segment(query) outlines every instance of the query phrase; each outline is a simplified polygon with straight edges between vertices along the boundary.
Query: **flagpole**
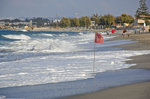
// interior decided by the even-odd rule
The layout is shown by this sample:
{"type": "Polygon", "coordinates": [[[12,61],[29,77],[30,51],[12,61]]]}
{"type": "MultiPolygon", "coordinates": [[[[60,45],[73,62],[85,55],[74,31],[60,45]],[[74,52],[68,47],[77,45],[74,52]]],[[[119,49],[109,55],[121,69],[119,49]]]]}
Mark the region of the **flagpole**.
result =
{"type": "Polygon", "coordinates": [[[102,34],[100,33],[95,32],[95,36],[94,47],[94,53],[93,66],[93,74],[95,71],[95,57],[96,49],[95,51],[96,47],[96,43],[104,43],[104,40],[102,34]]]}
{"type": "Polygon", "coordinates": [[[95,49],[96,45],[94,41],[94,54],[93,67],[93,74],[95,71],[95,49]]]}

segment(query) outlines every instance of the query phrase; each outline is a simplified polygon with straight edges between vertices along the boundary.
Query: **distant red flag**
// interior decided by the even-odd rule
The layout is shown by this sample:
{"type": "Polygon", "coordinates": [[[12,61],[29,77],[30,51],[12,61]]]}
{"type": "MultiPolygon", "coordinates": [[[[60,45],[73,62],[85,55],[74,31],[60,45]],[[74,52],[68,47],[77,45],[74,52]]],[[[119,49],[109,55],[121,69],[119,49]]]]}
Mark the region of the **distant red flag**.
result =
{"type": "Polygon", "coordinates": [[[95,32],[95,43],[104,43],[104,39],[101,33],[99,33],[95,32]]]}
{"type": "Polygon", "coordinates": [[[115,33],[117,31],[114,29],[112,29],[112,33],[115,33]]]}

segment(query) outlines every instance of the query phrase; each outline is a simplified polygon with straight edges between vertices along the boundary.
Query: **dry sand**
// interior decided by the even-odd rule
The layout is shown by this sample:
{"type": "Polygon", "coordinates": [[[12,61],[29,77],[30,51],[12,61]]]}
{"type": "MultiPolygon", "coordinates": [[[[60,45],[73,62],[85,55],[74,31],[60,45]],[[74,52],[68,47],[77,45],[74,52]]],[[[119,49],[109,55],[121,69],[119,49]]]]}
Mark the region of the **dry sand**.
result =
{"type": "Polygon", "coordinates": [[[119,35],[115,38],[111,39],[114,40],[128,40],[137,41],[137,43],[128,44],[116,46],[116,47],[120,47],[126,50],[150,50],[150,33],[142,33],[140,34],[130,34],[130,36],[128,37],[124,37],[124,38],[120,35],[119,35]]]}
{"type": "MultiPolygon", "coordinates": [[[[79,95],[68,97],[62,98],[65,99],[150,99],[150,82],[142,82],[144,83],[139,83],[128,85],[120,86],[95,92],[86,94],[79,95]]],[[[120,36],[116,37],[114,40],[130,39],[131,40],[137,41],[137,43],[129,44],[118,46],[116,47],[121,47],[127,50],[150,50],[150,33],[145,33],[147,34],[134,34],[130,35],[130,37],[123,38],[120,36]]],[[[136,63],[137,65],[130,68],[135,68],[150,69],[150,55],[140,55],[142,56],[138,56],[130,57],[130,59],[134,59],[126,62],[128,63],[136,63]]]]}

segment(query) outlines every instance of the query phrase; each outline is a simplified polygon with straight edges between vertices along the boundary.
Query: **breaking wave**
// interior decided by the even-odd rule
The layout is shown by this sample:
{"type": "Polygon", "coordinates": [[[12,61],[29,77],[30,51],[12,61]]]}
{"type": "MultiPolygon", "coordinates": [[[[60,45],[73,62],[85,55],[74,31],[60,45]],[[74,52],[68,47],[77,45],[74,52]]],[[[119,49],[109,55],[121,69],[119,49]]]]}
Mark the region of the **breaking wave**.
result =
{"type": "Polygon", "coordinates": [[[11,39],[17,39],[26,40],[30,39],[30,37],[26,35],[22,34],[18,35],[2,35],[3,37],[11,39]]]}
{"type": "Polygon", "coordinates": [[[57,39],[53,40],[55,39],[34,39],[30,40],[24,40],[12,42],[9,46],[2,48],[5,49],[10,49],[14,51],[26,52],[27,51],[43,52],[61,52],[74,51],[72,50],[76,48],[75,47],[74,44],[72,44],[68,42],[57,39]]]}

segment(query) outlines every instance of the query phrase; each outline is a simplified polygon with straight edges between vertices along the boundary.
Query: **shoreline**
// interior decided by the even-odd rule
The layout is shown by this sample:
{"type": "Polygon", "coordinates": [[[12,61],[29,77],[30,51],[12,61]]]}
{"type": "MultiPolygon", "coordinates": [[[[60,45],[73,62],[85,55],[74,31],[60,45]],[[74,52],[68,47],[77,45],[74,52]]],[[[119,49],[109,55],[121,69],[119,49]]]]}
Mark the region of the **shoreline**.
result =
{"type": "MultiPolygon", "coordinates": [[[[66,97],[61,99],[150,99],[150,81],[145,81],[143,82],[138,83],[123,85],[115,87],[109,88],[102,90],[90,93],[78,95],[66,97]]],[[[141,34],[133,34],[126,38],[122,38],[121,35],[114,38],[111,40],[132,40],[137,42],[135,43],[122,45],[116,46],[115,47],[123,48],[125,50],[150,50],[150,33],[143,33],[141,34]]],[[[140,55],[127,58],[132,60],[126,61],[127,64],[136,64],[136,65],[129,68],[130,69],[143,69],[150,70],[150,64],[149,57],[150,59],[150,54],[145,54],[147,55],[140,55]]]]}

